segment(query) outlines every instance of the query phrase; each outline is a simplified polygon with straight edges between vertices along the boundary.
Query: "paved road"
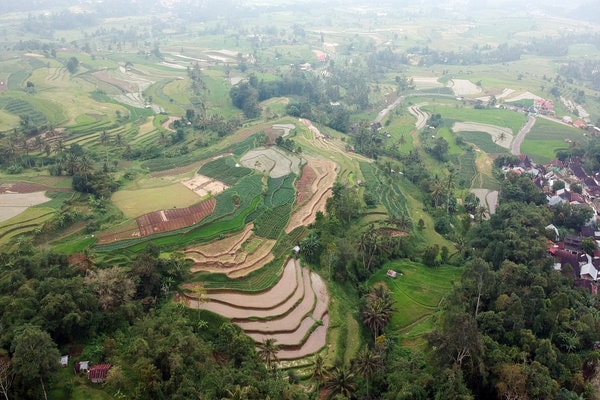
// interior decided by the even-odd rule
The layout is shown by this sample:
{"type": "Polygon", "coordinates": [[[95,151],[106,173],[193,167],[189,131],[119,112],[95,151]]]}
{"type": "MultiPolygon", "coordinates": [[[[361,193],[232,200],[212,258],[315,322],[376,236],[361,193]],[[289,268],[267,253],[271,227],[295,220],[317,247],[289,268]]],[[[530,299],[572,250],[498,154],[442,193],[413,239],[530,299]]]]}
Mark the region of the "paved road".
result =
{"type": "Polygon", "coordinates": [[[406,97],[402,96],[398,98],[392,103],[384,109],[378,113],[377,117],[376,117],[374,122],[377,123],[381,123],[381,122],[390,111],[399,105],[404,101],[405,98],[406,97]]]}
{"type": "Polygon", "coordinates": [[[537,119],[533,116],[529,116],[528,120],[524,126],[521,129],[517,135],[514,139],[511,145],[511,154],[516,155],[520,155],[520,148],[523,141],[526,135],[531,129],[534,125],[537,119]]]}

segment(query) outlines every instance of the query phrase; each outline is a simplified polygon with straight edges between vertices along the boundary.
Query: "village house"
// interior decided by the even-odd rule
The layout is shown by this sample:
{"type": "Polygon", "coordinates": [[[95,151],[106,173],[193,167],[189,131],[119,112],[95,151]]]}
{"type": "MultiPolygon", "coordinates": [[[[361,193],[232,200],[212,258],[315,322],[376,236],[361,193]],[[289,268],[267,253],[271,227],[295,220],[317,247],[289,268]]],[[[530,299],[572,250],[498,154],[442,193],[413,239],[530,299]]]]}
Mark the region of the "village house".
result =
{"type": "Polygon", "coordinates": [[[87,372],[87,376],[89,380],[93,383],[103,383],[106,379],[108,375],[109,370],[112,366],[109,364],[99,364],[91,367],[87,372]]]}

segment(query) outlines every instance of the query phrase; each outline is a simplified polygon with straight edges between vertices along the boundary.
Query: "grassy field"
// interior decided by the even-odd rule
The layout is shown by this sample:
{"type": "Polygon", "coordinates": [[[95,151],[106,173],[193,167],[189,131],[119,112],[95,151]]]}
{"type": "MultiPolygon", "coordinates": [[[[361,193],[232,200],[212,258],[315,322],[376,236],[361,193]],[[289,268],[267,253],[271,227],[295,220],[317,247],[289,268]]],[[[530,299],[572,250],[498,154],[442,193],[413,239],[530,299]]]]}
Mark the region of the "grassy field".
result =
{"type": "Polygon", "coordinates": [[[568,148],[571,144],[564,140],[570,140],[576,143],[582,143],[584,139],[582,130],[556,122],[550,121],[538,117],[534,126],[526,137],[521,146],[521,152],[530,156],[533,161],[539,163],[547,163],[556,157],[556,151],[562,149],[568,148]]]}
{"type": "Polygon", "coordinates": [[[159,187],[143,188],[136,190],[122,190],[113,194],[112,199],[113,203],[128,217],[133,218],[149,212],[165,209],[187,207],[199,202],[202,198],[180,183],[171,183],[159,187]]]}
{"type": "Polygon", "coordinates": [[[476,146],[481,150],[487,153],[505,153],[509,150],[497,144],[496,144],[489,133],[485,132],[462,131],[458,133],[457,132],[457,136],[462,137],[464,141],[472,144],[476,146]]]}
{"type": "Polygon", "coordinates": [[[431,330],[430,318],[439,311],[444,298],[449,294],[454,283],[460,279],[462,269],[453,266],[429,267],[406,260],[398,260],[387,264],[372,276],[369,281],[369,286],[383,281],[394,294],[395,306],[398,311],[394,313],[388,329],[392,332],[400,334],[405,344],[411,345],[420,344],[423,334],[431,330]],[[399,273],[397,279],[392,279],[386,276],[386,272],[389,268],[399,273]]]}
{"type": "Polygon", "coordinates": [[[437,114],[438,113],[446,120],[455,121],[476,122],[510,128],[516,134],[526,122],[527,118],[524,114],[507,110],[491,108],[482,109],[478,110],[468,105],[464,105],[460,102],[456,101],[439,100],[434,103],[431,102],[422,108],[431,113],[437,114]]]}

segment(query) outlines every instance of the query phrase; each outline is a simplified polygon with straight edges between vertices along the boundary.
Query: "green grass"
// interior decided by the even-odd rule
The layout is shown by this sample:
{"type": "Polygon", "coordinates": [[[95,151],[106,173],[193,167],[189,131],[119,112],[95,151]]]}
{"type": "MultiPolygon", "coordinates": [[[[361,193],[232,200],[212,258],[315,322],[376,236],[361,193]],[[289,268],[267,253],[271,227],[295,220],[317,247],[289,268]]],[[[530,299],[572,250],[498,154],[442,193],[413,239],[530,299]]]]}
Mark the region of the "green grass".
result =
{"type": "Polygon", "coordinates": [[[393,294],[397,311],[392,318],[388,330],[403,335],[409,334],[413,338],[428,332],[431,328],[429,317],[439,311],[444,298],[450,293],[454,283],[459,281],[463,269],[451,266],[427,267],[421,264],[406,260],[399,260],[388,263],[370,278],[369,285],[383,282],[389,287],[393,294]],[[392,269],[399,273],[397,278],[393,279],[386,276],[387,269],[392,269]]]}
{"type": "Polygon", "coordinates": [[[508,110],[489,108],[478,110],[469,105],[465,105],[455,100],[439,100],[435,103],[431,102],[422,108],[430,113],[439,114],[447,121],[453,121],[476,122],[510,128],[516,134],[526,122],[527,118],[524,114],[508,110]]]}
{"type": "Polygon", "coordinates": [[[481,132],[463,131],[456,134],[457,136],[462,138],[465,142],[470,143],[476,146],[483,151],[487,153],[505,153],[509,150],[495,143],[490,135],[485,132],[481,132]]]}
{"type": "Polygon", "coordinates": [[[571,145],[564,140],[568,139],[574,142],[581,143],[584,139],[582,130],[556,122],[550,121],[538,117],[534,126],[526,137],[521,146],[521,153],[527,154],[534,162],[541,163],[547,163],[556,157],[555,151],[567,148],[571,145]]]}
{"type": "Polygon", "coordinates": [[[67,255],[79,252],[81,252],[87,248],[91,247],[97,242],[97,238],[89,236],[89,237],[82,238],[64,243],[58,244],[53,247],[54,251],[61,254],[67,254],[67,255]]]}

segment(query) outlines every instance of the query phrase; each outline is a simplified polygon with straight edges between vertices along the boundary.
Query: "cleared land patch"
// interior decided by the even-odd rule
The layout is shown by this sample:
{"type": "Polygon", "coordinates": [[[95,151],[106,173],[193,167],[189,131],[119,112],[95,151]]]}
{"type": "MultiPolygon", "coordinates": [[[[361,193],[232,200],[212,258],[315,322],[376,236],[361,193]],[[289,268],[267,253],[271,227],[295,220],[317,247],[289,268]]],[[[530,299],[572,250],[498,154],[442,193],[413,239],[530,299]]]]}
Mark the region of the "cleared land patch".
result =
{"type": "Polygon", "coordinates": [[[195,193],[202,197],[209,195],[215,195],[222,192],[228,188],[228,186],[221,182],[215,179],[210,178],[199,174],[196,174],[194,177],[188,180],[182,181],[182,184],[191,190],[195,193]]]}
{"type": "Polygon", "coordinates": [[[481,93],[482,91],[481,87],[478,86],[468,80],[460,79],[454,79],[449,81],[448,85],[453,91],[455,95],[459,96],[472,95],[481,93]]]}
{"type": "Polygon", "coordinates": [[[260,148],[258,149],[251,150],[244,154],[240,160],[240,163],[247,168],[255,169],[264,173],[268,173],[270,177],[275,178],[282,177],[292,173],[299,174],[302,161],[299,157],[291,153],[288,153],[275,148],[260,148]]]}
{"type": "Polygon", "coordinates": [[[513,135],[511,129],[501,127],[494,125],[471,122],[455,122],[452,128],[453,132],[461,132],[465,131],[470,132],[480,132],[489,134],[495,143],[505,148],[509,149],[513,139],[513,135]]]}

